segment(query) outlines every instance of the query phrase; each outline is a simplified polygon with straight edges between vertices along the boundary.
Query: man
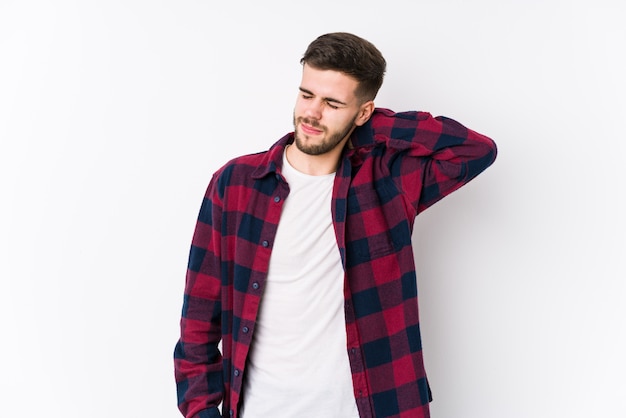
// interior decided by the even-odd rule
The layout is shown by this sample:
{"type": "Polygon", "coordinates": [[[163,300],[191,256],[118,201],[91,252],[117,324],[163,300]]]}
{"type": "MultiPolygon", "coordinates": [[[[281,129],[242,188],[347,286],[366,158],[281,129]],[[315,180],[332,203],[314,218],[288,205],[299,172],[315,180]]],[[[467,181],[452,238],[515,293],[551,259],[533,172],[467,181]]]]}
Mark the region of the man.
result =
{"type": "Polygon", "coordinates": [[[236,158],[214,173],[200,210],[190,252],[181,324],[181,337],[175,349],[175,368],[180,412],[187,417],[220,417],[220,403],[225,416],[250,418],[303,417],[428,417],[431,396],[423,364],[419,327],[416,279],[411,238],[415,216],[483,171],[495,160],[496,148],[492,140],[449,119],[422,112],[397,113],[375,107],[373,101],[383,81],[386,63],[378,49],[367,41],[349,33],[329,33],[311,42],[302,59],[303,72],[293,116],[294,129],[265,152],[236,158]]]}

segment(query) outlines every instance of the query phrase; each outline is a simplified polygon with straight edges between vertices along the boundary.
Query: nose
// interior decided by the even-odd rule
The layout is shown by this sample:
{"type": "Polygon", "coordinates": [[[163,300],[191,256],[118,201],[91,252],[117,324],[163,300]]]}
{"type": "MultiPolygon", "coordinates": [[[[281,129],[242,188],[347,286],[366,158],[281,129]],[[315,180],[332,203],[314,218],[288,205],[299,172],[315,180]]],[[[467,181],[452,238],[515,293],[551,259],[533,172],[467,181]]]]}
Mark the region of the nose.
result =
{"type": "Polygon", "coordinates": [[[322,108],[323,102],[316,98],[315,99],[309,100],[306,107],[305,112],[305,116],[311,119],[317,120],[321,119],[322,108]]]}

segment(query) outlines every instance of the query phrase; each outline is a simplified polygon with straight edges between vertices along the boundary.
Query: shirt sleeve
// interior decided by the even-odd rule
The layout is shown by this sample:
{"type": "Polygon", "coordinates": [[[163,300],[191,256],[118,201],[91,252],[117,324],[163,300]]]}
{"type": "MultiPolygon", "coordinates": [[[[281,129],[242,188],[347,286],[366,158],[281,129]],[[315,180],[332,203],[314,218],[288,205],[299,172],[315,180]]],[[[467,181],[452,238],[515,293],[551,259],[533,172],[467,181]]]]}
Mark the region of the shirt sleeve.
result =
{"type": "Polygon", "coordinates": [[[224,390],[222,367],[222,356],[218,346],[221,339],[221,290],[220,267],[221,225],[222,202],[217,191],[217,181],[214,175],[206,191],[199,213],[192,241],[188,262],[182,312],[180,324],[181,334],[174,351],[175,378],[177,387],[178,406],[184,417],[205,418],[221,417],[218,407],[223,398],[224,390]]]}
{"type": "Polygon", "coordinates": [[[396,113],[387,109],[377,109],[371,119],[371,124],[374,142],[385,143],[388,150],[387,162],[391,175],[417,213],[421,212],[470,181],[492,164],[495,160],[497,153],[496,143],[486,136],[467,128],[454,120],[443,116],[433,117],[430,113],[416,111],[396,113]]]}

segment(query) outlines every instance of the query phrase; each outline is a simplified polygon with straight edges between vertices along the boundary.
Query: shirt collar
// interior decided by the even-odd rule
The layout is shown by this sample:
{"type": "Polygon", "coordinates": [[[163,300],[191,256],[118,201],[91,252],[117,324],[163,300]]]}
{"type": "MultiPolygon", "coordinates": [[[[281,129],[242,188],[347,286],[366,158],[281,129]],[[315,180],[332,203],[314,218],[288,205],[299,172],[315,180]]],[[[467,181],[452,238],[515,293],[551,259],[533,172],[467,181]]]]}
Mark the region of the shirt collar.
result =
{"type": "Polygon", "coordinates": [[[293,143],[294,140],[293,131],[280,139],[274,144],[270,148],[257,168],[252,173],[252,178],[256,179],[260,179],[270,174],[281,173],[283,161],[282,160],[283,154],[287,145],[293,143]]]}

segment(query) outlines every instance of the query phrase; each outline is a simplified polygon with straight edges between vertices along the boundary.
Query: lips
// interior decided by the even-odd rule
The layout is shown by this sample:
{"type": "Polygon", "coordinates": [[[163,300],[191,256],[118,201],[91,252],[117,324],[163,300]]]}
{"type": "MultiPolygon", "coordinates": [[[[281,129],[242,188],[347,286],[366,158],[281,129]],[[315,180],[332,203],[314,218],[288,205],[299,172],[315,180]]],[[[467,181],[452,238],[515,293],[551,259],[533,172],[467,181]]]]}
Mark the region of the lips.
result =
{"type": "Polygon", "coordinates": [[[300,125],[301,128],[303,132],[304,133],[308,135],[317,135],[323,132],[323,130],[317,129],[313,127],[312,126],[301,122],[300,125]]]}

